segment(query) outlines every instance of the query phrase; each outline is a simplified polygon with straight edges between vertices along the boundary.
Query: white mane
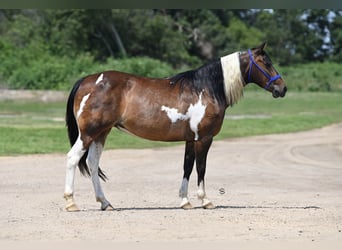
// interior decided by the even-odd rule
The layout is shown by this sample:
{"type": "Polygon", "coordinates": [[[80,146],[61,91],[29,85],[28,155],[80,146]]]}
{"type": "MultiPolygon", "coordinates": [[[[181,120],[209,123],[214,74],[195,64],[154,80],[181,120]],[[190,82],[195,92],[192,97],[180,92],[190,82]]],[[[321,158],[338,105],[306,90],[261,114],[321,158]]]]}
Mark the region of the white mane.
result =
{"type": "Polygon", "coordinates": [[[221,64],[223,72],[224,82],[224,88],[227,101],[228,105],[232,105],[238,102],[238,100],[242,97],[243,93],[244,84],[244,80],[241,73],[240,67],[239,52],[235,52],[235,53],[222,57],[221,58],[221,64]]]}

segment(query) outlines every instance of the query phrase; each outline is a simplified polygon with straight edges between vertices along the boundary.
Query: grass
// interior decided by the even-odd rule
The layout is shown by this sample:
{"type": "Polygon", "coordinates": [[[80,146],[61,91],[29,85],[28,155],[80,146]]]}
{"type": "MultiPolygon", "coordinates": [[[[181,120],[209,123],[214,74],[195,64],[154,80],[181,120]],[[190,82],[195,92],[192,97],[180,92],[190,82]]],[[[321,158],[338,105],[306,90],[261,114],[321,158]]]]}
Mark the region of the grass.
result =
{"type": "Polygon", "coordinates": [[[292,90],[309,91],[321,91],[340,92],[342,89],[342,79],[341,64],[332,62],[327,62],[321,63],[318,62],[314,63],[310,63],[295,65],[280,67],[276,66],[276,67],[287,82],[292,84],[291,88],[292,90]]]}
{"type": "MultiPolygon", "coordinates": [[[[289,92],[284,99],[272,99],[271,94],[264,91],[247,89],[242,100],[233,107],[228,109],[222,129],[216,140],[237,137],[265,134],[282,133],[306,130],[321,127],[333,123],[342,122],[342,93],[296,92],[289,92]]],[[[65,153],[69,150],[69,146],[64,122],[65,102],[52,103],[12,101],[1,101],[0,106],[0,155],[10,155],[40,153],[65,153]]],[[[114,129],[106,142],[106,149],[121,148],[141,148],[167,146],[178,144],[144,140],[124,133],[114,129]]]]}

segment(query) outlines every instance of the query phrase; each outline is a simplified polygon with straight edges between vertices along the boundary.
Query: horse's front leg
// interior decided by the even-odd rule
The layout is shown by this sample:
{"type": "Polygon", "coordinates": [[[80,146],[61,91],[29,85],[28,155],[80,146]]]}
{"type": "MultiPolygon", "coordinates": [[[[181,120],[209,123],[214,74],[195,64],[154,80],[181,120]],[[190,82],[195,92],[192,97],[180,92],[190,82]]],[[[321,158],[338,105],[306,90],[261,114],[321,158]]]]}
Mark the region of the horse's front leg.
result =
{"type": "Polygon", "coordinates": [[[205,137],[200,140],[201,141],[196,141],[195,144],[196,162],[196,166],[198,177],[198,183],[197,181],[198,189],[197,196],[202,202],[202,207],[207,209],[211,209],[215,207],[209,199],[207,198],[205,190],[205,180],[204,180],[206,168],[206,162],[208,151],[212,143],[213,138],[211,137],[205,137]]]}
{"type": "Polygon", "coordinates": [[[113,208],[109,201],[105,198],[100,182],[98,174],[99,161],[103,150],[103,146],[102,143],[98,142],[92,142],[89,148],[89,150],[86,162],[90,169],[92,182],[93,184],[94,189],[96,198],[96,201],[101,203],[101,209],[104,210],[113,210],[113,208]]]}
{"type": "Polygon", "coordinates": [[[180,206],[181,208],[186,209],[190,209],[193,207],[192,206],[188,199],[188,189],[189,179],[192,172],[195,158],[194,143],[195,142],[186,142],[184,159],[184,163],[183,167],[184,171],[182,184],[181,187],[179,191],[179,195],[182,199],[180,206]]]}

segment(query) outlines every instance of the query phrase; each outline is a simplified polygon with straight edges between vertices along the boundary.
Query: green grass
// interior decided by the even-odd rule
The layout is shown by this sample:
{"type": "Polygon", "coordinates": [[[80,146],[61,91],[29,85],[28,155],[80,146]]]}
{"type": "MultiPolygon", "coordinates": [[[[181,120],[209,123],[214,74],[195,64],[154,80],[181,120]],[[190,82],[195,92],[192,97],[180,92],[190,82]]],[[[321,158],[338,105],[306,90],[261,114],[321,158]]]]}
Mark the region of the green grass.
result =
{"type": "Polygon", "coordinates": [[[282,76],[288,84],[290,89],[293,91],[311,91],[316,92],[320,91],[337,92],[335,91],[342,92],[342,76],[341,67],[340,63],[328,62],[321,63],[317,62],[315,63],[310,63],[280,67],[276,66],[282,76]]]}
{"type": "MultiPolygon", "coordinates": [[[[282,133],[306,130],[321,127],[333,123],[342,122],[342,93],[296,92],[289,92],[284,99],[273,99],[271,94],[261,90],[255,90],[248,88],[242,100],[232,108],[227,109],[226,116],[222,129],[216,140],[237,137],[265,134],[282,133]]],[[[65,102],[51,103],[2,101],[0,105],[0,155],[10,155],[40,153],[65,153],[69,150],[69,146],[64,122],[65,102]]],[[[176,143],[155,142],[141,139],[113,129],[106,143],[106,149],[121,148],[143,148],[175,145],[176,143]]]]}

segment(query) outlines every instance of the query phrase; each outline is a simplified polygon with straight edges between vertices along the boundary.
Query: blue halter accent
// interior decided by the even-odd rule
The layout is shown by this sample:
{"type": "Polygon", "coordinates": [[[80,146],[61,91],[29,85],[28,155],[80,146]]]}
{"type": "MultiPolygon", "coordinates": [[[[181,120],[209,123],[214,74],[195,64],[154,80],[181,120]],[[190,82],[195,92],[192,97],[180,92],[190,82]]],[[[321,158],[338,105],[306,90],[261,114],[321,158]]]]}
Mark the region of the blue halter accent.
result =
{"type": "Polygon", "coordinates": [[[249,48],[248,51],[250,58],[251,63],[250,66],[248,76],[248,82],[250,82],[250,78],[253,65],[254,65],[262,72],[265,77],[269,80],[264,88],[267,90],[273,82],[282,77],[280,76],[282,75],[278,74],[272,77],[255,62],[251,51],[249,48]]]}

